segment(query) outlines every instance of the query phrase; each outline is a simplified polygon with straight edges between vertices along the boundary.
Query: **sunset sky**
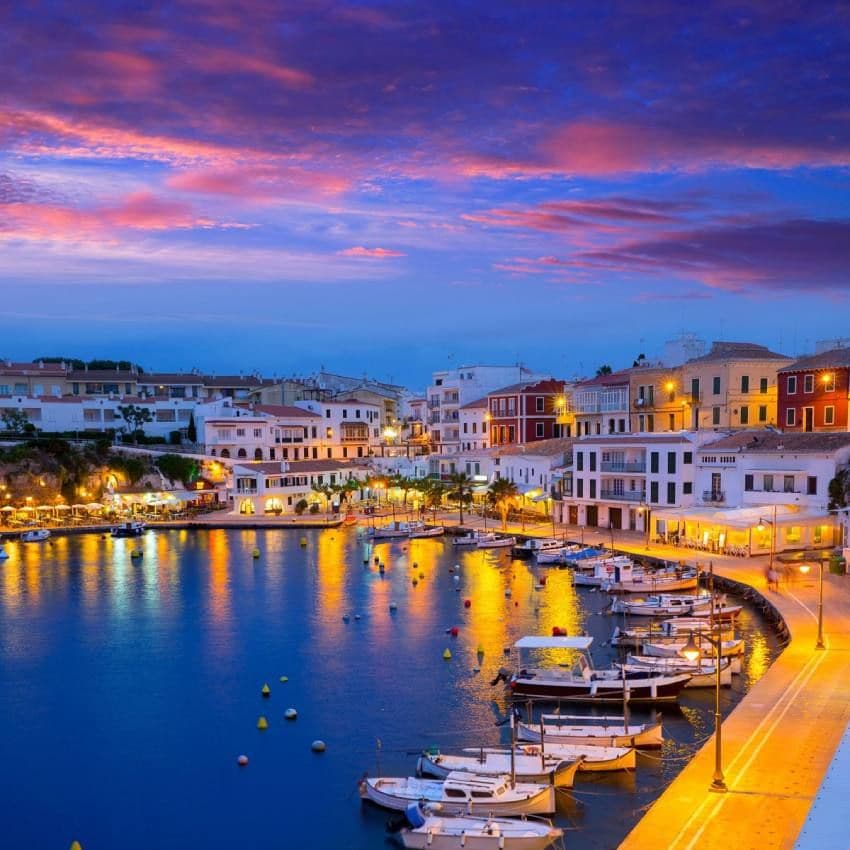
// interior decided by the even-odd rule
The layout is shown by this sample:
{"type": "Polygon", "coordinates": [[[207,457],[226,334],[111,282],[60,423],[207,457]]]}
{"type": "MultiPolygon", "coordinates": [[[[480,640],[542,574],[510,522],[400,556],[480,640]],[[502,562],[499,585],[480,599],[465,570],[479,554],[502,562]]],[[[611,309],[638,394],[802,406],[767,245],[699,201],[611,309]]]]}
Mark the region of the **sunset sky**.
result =
{"type": "Polygon", "coordinates": [[[479,2],[358,4],[268,0],[109,4],[78,2],[6,3],[0,13],[0,314],[4,323],[0,355],[20,360],[48,354],[130,357],[152,368],[305,373],[320,366],[424,385],[427,373],[453,362],[523,362],[567,377],[660,351],[664,341],[686,329],[710,339],[750,339],[795,355],[824,337],[850,336],[850,6],[825,2],[479,2]]]}

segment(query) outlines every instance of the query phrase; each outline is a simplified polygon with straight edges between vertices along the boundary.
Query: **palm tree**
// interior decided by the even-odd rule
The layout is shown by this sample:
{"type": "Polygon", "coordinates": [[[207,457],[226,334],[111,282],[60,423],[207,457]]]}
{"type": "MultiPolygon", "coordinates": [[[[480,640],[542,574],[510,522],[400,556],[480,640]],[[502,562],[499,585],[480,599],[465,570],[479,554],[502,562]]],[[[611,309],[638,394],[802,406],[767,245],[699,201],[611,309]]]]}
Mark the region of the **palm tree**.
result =
{"type": "Polygon", "coordinates": [[[400,474],[395,474],[390,481],[391,486],[402,490],[403,494],[403,505],[406,509],[409,490],[414,489],[414,481],[410,478],[400,474]]]}
{"type": "Polygon", "coordinates": [[[437,509],[441,506],[446,490],[445,485],[440,481],[436,479],[427,479],[423,484],[423,491],[426,503],[433,511],[433,517],[435,524],[437,509]]]}
{"type": "Polygon", "coordinates": [[[459,524],[462,525],[464,521],[463,509],[465,504],[471,503],[472,497],[471,491],[472,479],[468,474],[462,472],[458,473],[452,473],[450,477],[450,482],[452,486],[452,490],[448,494],[449,498],[457,501],[459,505],[459,524]]]}
{"type": "Polygon", "coordinates": [[[505,478],[498,478],[489,485],[488,492],[488,501],[500,510],[503,531],[507,529],[507,519],[510,503],[519,495],[519,491],[515,483],[505,478]]]}

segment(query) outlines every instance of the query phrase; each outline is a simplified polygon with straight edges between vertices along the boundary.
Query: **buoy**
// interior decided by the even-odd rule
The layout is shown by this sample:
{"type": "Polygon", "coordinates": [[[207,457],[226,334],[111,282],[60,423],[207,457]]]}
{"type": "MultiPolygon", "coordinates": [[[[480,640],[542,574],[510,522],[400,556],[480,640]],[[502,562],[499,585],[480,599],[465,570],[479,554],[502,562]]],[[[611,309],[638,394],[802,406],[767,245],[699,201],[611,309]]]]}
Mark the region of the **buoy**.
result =
{"type": "Polygon", "coordinates": [[[288,708],[284,714],[285,719],[290,720],[295,720],[297,717],[297,712],[295,708],[288,708]]]}
{"type": "Polygon", "coordinates": [[[510,598],[512,594],[510,588],[506,588],[504,592],[504,594],[506,598],[510,598]]]}
{"type": "Polygon", "coordinates": [[[259,548],[254,548],[252,551],[252,557],[257,560],[260,556],[260,552],[259,548]]]}
{"type": "Polygon", "coordinates": [[[304,536],[302,536],[299,541],[301,547],[306,547],[307,545],[307,538],[304,536]]]}
{"type": "Polygon", "coordinates": [[[358,621],[361,619],[361,615],[356,613],[354,618],[357,622],[358,621]]]}
{"type": "Polygon", "coordinates": [[[343,622],[348,623],[350,619],[350,617],[348,614],[344,614],[342,618],[343,622]]]}
{"type": "Polygon", "coordinates": [[[552,636],[566,636],[566,631],[561,628],[557,626],[552,626],[552,636]]]}
{"type": "Polygon", "coordinates": [[[412,584],[414,587],[418,585],[418,580],[415,576],[412,580],[412,584]]]}
{"type": "Polygon", "coordinates": [[[268,698],[270,695],[270,689],[269,685],[266,683],[262,686],[261,693],[264,698],[268,698]]]}
{"type": "Polygon", "coordinates": [[[450,633],[452,637],[458,637],[459,633],[459,628],[455,626],[450,629],[450,633]]]}
{"type": "Polygon", "coordinates": [[[130,554],[132,558],[142,557],[142,551],[137,549],[133,549],[130,554]]]}
{"type": "Polygon", "coordinates": [[[456,583],[460,581],[460,577],[456,575],[453,578],[456,583]]]}
{"type": "Polygon", "coordinates": [[[452,657],[451,653],[448,647],[444,651],[443,656],[442,656],[444,660],[450,660],[452,657]]]}
{"type": "Polygon", "coordinates": [[[76,841],[73,841],[70,847],[70,850],[82,850],[82,848],[80,842],[75,840],[76,841]]]}
{"type": "Polygon", "coordinates": [[[393,612],[397,610],[397,606],[395,602],[391,602],[389,605],[389,609],[392,613],[393,612]]]}
{"type": "Polygon", "coordinates": [[[284,675],[285,676],[281,676],[279,680],[281,683],[285,683],[288,682],[288,677],[284,675]]]}
{"type": "Polygon", "coordinates": [[[238,765],[243,767],[248,765],[249,760],[247,756],[243,754],[243,755],[238,756],[237,761],[238,765]]]}
{"type": "Polygon", "coordinates": [[[540,585],[545,586],[546,584],[547,578],[548,577],[544,576],[540,578],[539,583],[540,585]]]}
{"type": "Polygon", "coordinates": [[[312,742],[311,747],[312,751],[318,753],[324,752],[326,749],[326,745],[324,741],[320,740],[316,740],[312,742]]]}
{"type": "Polygon", "coordinates": [[[374,562],[375,564],[379,564],[380,563],[380,559],[379,556],[375,556],[374,558],[374,562]]]}
{"type": "Polygon", "coordinates": [[[383,574],[385,571],[385,566],[382,562],[379,566],[379,572],[383,574]]]}
{"type": "Polygon", "coordinates": [[[477,655],[482,656],[486,653],[485,652],[483,645],[479,643],[477,647],[477,655]]]}
{"type": "Polygon", "coordinates": [[[369,558],[367,557],[363,559],[363,563],[364,565],[368,565],[369,563],[369,558]]]}
{"type": "Polygon", "coordinates": [[[418,568],[418,564],[417,562],[413,562],[412,567],[413,569],[417,569],[418,568]]]}
{"type": "Polygon", "coordinates": [[[481,668],[477,666],[473,668],[473,672],[475,673],[479,673],[481,668]]]}
{"type": "Polygon", "coordinates": [[[454,569],[458,571],[460,571],[461,567],[459,563],[457,563],[454,565],[454,569]]]}
{"type": "Polygon", "coordinates": [[[260,716],[257,722],[257,730],[268,730],[268,722],[266,716],[260,716]]]}
{"type": "Polygon", "coordinates": [[[419,576],[420,579],[424,579],[425,577],[425,573],[420,571],[419,576]]]}
{"type": "Polygon", "coordinates": [[[467,598],[464,601],[464,607],[466,608],[470,608],[471,606],[471,599],[467,598]]]}

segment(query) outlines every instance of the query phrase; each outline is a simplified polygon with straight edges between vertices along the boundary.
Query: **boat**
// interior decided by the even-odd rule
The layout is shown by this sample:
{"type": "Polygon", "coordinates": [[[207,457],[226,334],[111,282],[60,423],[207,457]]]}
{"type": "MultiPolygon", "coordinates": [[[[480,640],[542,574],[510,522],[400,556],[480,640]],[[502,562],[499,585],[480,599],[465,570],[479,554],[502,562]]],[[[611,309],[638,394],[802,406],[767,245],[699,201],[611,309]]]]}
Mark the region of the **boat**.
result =
{"type": "Polygon", "coordinates": [[[416,522],[396,521],[387,525],[368,529],[366,533],[368,537],[374,540],[408,538],[411,532],[417,530],[424,528],[424,523],[416,522]]]}
{"type": "Polygon", "coordinates": [[[511,784],[509,776],[484,776],[467,772],[454,772],[441,780],[412,777],[365,777],[360,784],[360,797],[384,808],[404,811],[411,802],[441,803],[442,810],[448,814],[492,815],[511,816],[555,813],[555,786],[526,783],[511,784]]]}
{"type": "Polygon", "coordinates": [[[20,539],[23,542],[42,542],[47,540],[52,535],[49,529],[34,529],[32,530],[26,531],[21,534],[20,539]]]}
{"type": "Polygon", "coordinates": [[[693,616],[695,612],[703,608],[710,608],[711,603],[709,595],[691,596],[680,596],[667,594],[651,595],[644,599],[631,600],[614,598],[611,605],[611,613],[635,616],[666,617],[672,617],[680,615],[693,616]]]}
{"type": "Polygon", "coordinates": [[[455,536],[452,542],[454,546],[478,546],[479,541],[486,540],[493,540],[497,539],[497,535],[491,532],[475,531],[471,531],[461,535],[455,536]]]}
{"type": "Polygon", "coordinates": [[[111,536],[118,538],[123,538],[141,536],[146,528],[145,523],[140,521],[129,521],[120,524],[111,529],[111,536]]]}
{"type": "Polygon", "coordinates": [[[424,526],[420,528],[415,528],[410,531],[408,535],[410,539],[428,538],[442,536],[445,532],[445,528],[442,526],[436,526],[426,527],[424,526]]]}
{"type": "Polygon", "coordinates": [[[581,764],[583,756],[571,759],[562,759],[549,753],[532,755],[514,751],[512,759],[510,749],[489,751],[481,748],[476,755],[457,755],[436,750],[426,750],[419,756],[416,773],[439,778],[445,778],[455,771],[467,772],[489,776],[512,775],[519,782],[554,785],[559,788],[573,788],[575,775],[581,764]]]}
{"type": "Polygon", "coordinates": [[[421,804],[417,802],[409,805],[404,811],[408,825],[400,830],[399,835],[403,846],[412,850],[543,850],[563,837],[563,831],[546,819],[512,819],[463,816],[445,817],[434,812],[443,810],[441,804],[421,804]]]}
{"type": "Polygon", "coordinates": [[[594,638],[588,636],[574,637],[552,636],[528,636],[518,640],[514,645],[519,654],[519,670],[512,674],[502,668],[493,683],[505,679],[513,699],[534,698],[544,700],[590,703],[648,703],[675,702],[690,678],[686,673],[658,673],[651,671],[625,672],[614,667],[602,669],[594,668],[589,653],[594,638]],[[523,665],[523,651],[567,649],[579,656],[571,667],[555,666],[533,667],[523,665]]]}
{"type": "MultiPolygon", "coordinates": [[[[681,657],[669,657],[663,658],[644,655],[628,655],[625,665],[616,664],[628,672],[646,669],[668,672],[682,672],[689,673],[691,677],[685,688],[715,687],[717,678],[716,661],[703,659],[691,662],[681,657]]],[[[729,687],[732,683],[732,666],[729,660],[721,660],[720,675],[721,686],[729,687]]]]}
{"type": "Polygon", "coordinates": [[[566,566],[569,549],[569,547],[562,546],[556,549],[541,551],[535,554],[535,560],[538,565],[545,565],[556,564],[566,566]]]}
{"type": "MultiPolygon", "coordinates": [[[[647,656],[662,658],[671,658],[682,657],[681,653],[687,642],[687,638],[680,638],[679,640],[662,643],[646,641],[642,646],[642,653],[647,656]]],[[[721,657],[740,657],[744,654],[745,642],[741,639],[721,640],[721,657]]],[[[716,654],[716,650],[707,644],[704,654],[708,658],[716,654]]],[[[699,643],[699,636],[695,635],[695,640],[699,643]]]]}
{"type": "Polygon", "coordinates": [[[682,569],[677,566],[658,570],[648,570],[630,563],[615,563],[613,573],[600,587],[607,592],[626,593],[665,592],[695,589],[698,585],[699,571],[694,569],[682,569]]]}
{"type": "MultiPolygon", "coordinates": [[[[544,742],[543,751],[547,758],[552,757],[569,761],[581,758],[578,770],[580,773],[589,772],[607,772],[634,769],[636,765],[636,753],[633,747],[612,747],[600,745],[550,744],[544,742]]],[[[518,742],[515,747],[515,753],[540,758],[541,752],[541,743],[526,743],[518,742]]],[[[499,753],[510,757],[510,747],[490,747],[482,749],[486,753],[499,753]]],[[[480,753],[481,748],[464,748],[462,752],[480,753]]]]}
{"type": "Polygon", "coordinates": [[[707,620],[711,618],[724,621],[733,620],[740,614],[743,609],[743,605],[728,605],[723,602],[718,602],[713,609],[709,606],[698,609],[693,612],[692,617],[707,620]]]}
{"type": "Polygon", "coordinates": [[[606,557],[587,558],[579,562],[572,563],[568,560],[567,565],[573,568],[573,582],[575,586],[596,587],[601,587],[606,583],[610,581],[616,569],[620,567],[623,571],[630,570],[634,567],[633,561],[627,556],[604,556],[606,557]]]}
{"type": "Polygon", "coordinates": [[[543,553],[560,551],[565,547],[565,543],[555,538],[538,538],[530,537],[514,545],[514,554],[518,557],[536,557],[543,553]]]}
{"type": "Polygon", "coordinates": [[[499,537],[494,535],[492,539],[487,539],[483,538],[478,540],[475,546],[480,549],[503,548],[510,548],[514,546],[515,542],[515,537],[499,537]]]}
{"type": "Polygon", "coordinates": [[[629,747],[640,749],[661,747],[663,742],[663,732],[661,722],[638,724],[626,723],[624,716],[584,716],[553,714],[542,714],[539,723],[526,723],[520,720],[517,725],[517,736],[522,741],[541,743],[541,722],[543,728],[542,735],[545,746],[567,744],[613,747],[629,747]]]}
{"type": "MultiPolygon", "coordinates": [[[[690,617],[681,617],[663,621],[659,623],[639,626],[615,627],[610,642],[610,646],[640,648],[645,642],[655,642],[661,644],[672,642],[677,643],[687,639],[688,635],[692,633],[696,635],[705,632],[713,633],[708,620],[690,617]]],[[[734,632],[730,627],[722,631],[721,636],[723,640],[730,640],[734,638],[734,632]]]]}
{"type": "Polygon", "coordinates": [[[342,525],[346,527],[352,526],[357,524],[357,519],[356,515],[352,512],[347,512],[342,521],[342,525]]]}

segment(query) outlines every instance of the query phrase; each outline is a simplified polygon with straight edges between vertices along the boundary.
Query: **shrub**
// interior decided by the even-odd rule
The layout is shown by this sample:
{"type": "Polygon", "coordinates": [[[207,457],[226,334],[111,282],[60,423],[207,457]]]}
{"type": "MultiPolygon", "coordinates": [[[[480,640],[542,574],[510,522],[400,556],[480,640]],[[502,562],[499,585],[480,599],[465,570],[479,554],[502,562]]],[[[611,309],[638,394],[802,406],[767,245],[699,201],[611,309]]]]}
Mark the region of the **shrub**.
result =
{"type": "Polygon", "coordinates": [[[309,508],[309,512],[312,514],[316,514],[319,512],[320,508],[319,504],[316,502],[314,502],[310,504],[309,508]]]}
{"type": "Polygon", "coordinates": [[[303,514],[308,507],[308,503],[305,499],[301,499],[296,503],[294,507],[295,513],[299,515],[303,514]]]}

